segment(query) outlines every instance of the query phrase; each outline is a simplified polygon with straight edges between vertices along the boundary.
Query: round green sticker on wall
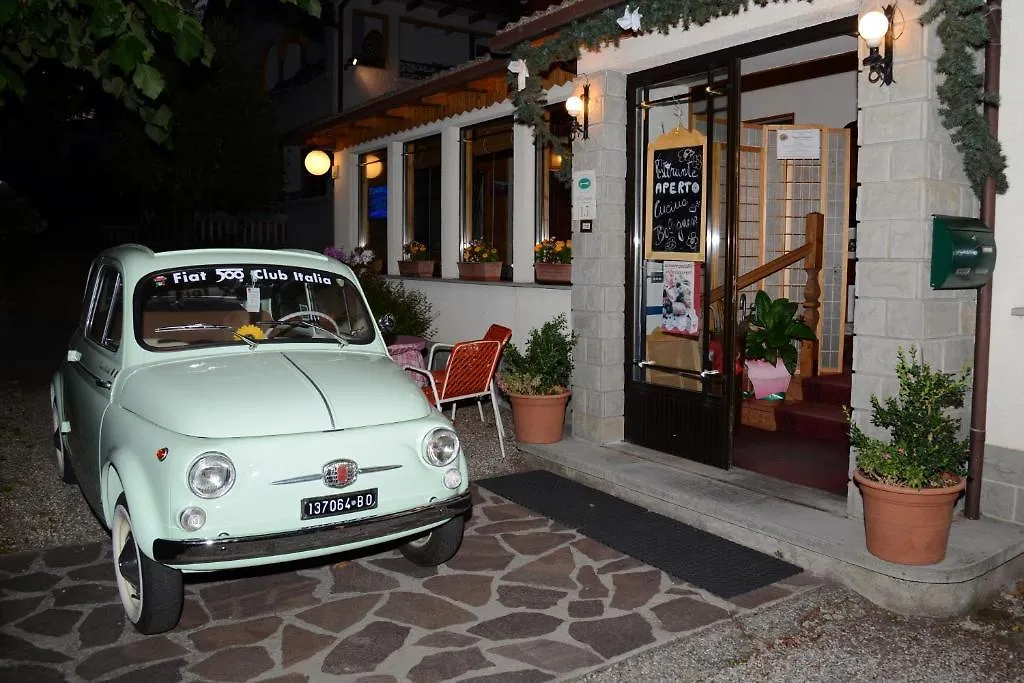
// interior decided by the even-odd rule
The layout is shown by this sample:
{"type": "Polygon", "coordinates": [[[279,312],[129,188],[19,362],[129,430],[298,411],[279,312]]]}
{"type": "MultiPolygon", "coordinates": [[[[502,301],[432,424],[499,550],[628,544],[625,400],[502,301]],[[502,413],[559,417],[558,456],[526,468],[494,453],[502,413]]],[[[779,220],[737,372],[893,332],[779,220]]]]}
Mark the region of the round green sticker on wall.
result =
{"type": "Polygon", "coordinates": [[[578,187],[582,190],[586,190],[590,188],[591,184],[591,180],[586,177],[582,177],[578,183],[578,187]]]}

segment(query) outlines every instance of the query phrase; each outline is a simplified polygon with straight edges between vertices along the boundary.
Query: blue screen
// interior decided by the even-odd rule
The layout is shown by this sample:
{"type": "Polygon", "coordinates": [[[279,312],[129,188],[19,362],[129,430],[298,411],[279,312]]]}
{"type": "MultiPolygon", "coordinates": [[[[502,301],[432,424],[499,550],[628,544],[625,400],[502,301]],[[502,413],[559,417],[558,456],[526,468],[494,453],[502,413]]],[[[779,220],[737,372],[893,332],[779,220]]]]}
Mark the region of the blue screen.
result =
{"type": "Polygon", "coordinates": [[[368,188],[368,218],[371,220],[383,220],[387,218],[387,186],[373,186],[368,188]]]}

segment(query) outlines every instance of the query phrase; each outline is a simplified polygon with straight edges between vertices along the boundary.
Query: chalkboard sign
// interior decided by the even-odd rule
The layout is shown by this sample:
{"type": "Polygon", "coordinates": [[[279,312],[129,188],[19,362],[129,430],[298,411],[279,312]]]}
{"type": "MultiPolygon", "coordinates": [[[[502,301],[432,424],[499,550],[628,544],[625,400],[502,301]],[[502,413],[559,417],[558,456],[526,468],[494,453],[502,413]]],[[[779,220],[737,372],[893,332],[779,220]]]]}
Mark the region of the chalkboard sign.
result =
{"type": "Polygon", "coordinates": [[[700,132],[678,128],[659,137],[648,145],[646,183],[646,226],[645,255],[646,259],[703,261],[705,256],[706,213],[705,204],[705,182],[706,138],[700,132]]]}

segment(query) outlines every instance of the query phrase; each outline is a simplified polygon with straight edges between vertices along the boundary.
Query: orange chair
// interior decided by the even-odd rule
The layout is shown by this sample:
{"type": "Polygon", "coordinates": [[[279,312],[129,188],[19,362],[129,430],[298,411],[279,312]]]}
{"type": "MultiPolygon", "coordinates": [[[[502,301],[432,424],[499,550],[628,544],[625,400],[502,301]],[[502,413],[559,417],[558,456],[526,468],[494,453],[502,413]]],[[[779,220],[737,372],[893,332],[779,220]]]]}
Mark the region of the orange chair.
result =
{"type": "Polygon", "coordinates": [[[444,368],[439,370],[427,370],[405,365],[405,369],[425,375],[430,384],[423,388],[424,395],[442,412],[444,403],[452,403],[452,423],[456,416],[457,400],[476,398],[481,421],[485,421],[481,399],[490,395],[495,418],[501,454],[505,457],[503,424],[499,412],[494,378],[503,348],[502,343],[498,339],[480,340],[459,342],[452,346],[449,358],[444,368]]]}
{"type": "MultiPolygon", "coordinates": [[[[482,339],[498,341],[501,345],[502,353],[513,335],[511,328],[496,324],[491,324],[482,339]]],[[[438,342],[431,345],[428,352],[427,369],[433,369],[435,357],[438,352],[450,353],[453,348],[453,344],[442,343],[438,342]]]]}

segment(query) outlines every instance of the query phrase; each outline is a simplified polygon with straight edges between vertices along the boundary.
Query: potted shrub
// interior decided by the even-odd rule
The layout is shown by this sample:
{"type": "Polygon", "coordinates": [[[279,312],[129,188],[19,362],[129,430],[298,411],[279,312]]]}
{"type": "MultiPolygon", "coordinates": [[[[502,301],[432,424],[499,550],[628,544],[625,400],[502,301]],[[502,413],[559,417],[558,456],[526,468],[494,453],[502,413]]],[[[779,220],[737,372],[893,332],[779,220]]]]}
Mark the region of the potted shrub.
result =
{"type": "Polygon", "coordinates": [[[783,297],[774,300],[762,290],[757,292],[753,309],[746,320],[745,363],[748,377],[754,389],[755,398],[780,398],[788,388],[796,368],[797,350],[794,342],[800,340],[815,340],[815,334],[796,313],[798,305],[783,297]]]}
{"type": "Polygon", "coordinates": [[[535,244],[535,279],[538,283],[571,284],[572,240],[565,240],[546,239],[535,244]]]}
{"type": "Polygon", "coordinates": [[[399,271],[402,276],[429,277],[433,276],[436,262],[427,250],[427,246],[414,240],[403,245],[403,252],[406,258],[398,263],[399,267],[399,271]]]}
{"type": "Polygon", "coordinates": [[[501,277],[502,263],[496,248],[483,239],[475,239],[463,247],[462,261],[458,262],[460,279],[484,281],[498,281],[501,277]]]}
{"type": "Polygon", "coordinates": [[[954,506],[966,483],[968,441],[959,437],[961,420],[947,411],[963,407],[970,369],[966,367],[958,376],[933,370],[926,362],[918,360],[916,348],[911,347],[908,360],[902,348],[897,351],[896,373],[899,381],[898,395],[882,402],[872,394],[872,425],[889,431],[890,439],[886,441],[869,436],[851,422],[851,445],[857,449],[857,467],[853,477],[863,496],[865,535],[868,550],[877,557],[895,563],[915,565],[932,564],[942,561],[945,557],[954,506]]]}
{"type": "Polygon", "coordinates": [[[498,376],[498,385],[508,395],[512,408],[516,437],[518,441],[526,443],[551,443],[561,440],[564,426],[566,404],[571,394],[570,383],[573,367],[573,349],[579,336],[569,330],[566,315],[559,314],[538,328],[531,329],[524,354],[511,342],[504,352],[502,369],[498,376]]]}

